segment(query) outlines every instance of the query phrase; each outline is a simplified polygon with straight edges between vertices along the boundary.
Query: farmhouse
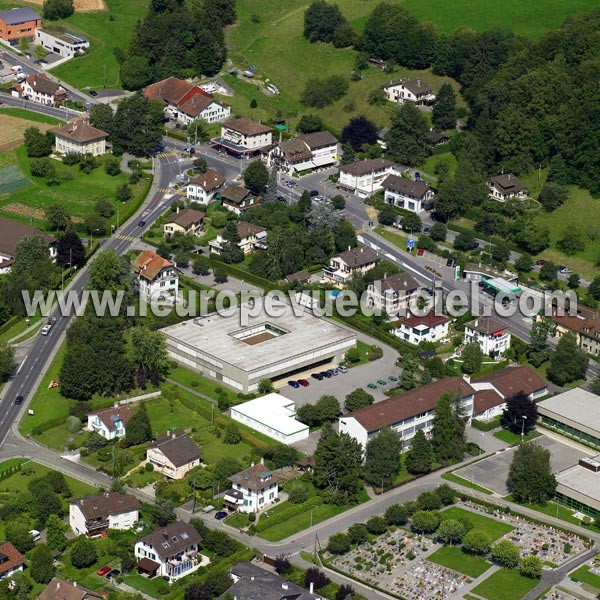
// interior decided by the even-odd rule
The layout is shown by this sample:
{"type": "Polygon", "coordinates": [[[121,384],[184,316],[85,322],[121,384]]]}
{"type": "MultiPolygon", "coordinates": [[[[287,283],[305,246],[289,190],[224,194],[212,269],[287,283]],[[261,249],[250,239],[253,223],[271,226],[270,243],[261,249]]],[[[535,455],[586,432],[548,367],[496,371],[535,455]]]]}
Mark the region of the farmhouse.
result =
{"type": "Polygon", "coordinates": [[[87,427],[88,431],[93,431],[108,440],[124,437],[126,434],[126,425],[134,411],[134,407],[129,404],[106,408],[87,415],[87,427]]]}
{"type": "Polygon", "coordinates": [[[492,177],[489,181],[489,198],[501,202],[505,202],[512,199],[524,200],[527,199],[527,190],[515,175],[509,173],[492,177]]]}
{"type": "Polygon", "coordinates": [[[503,355],[510,347],[511,335],[506,326],[498,321],[490,317],[480,317],[469,322],[465,326],[464,344],[474,343],[478,344],[483,354],[493,358],[503,355]]]}
{"type": "Polygon", "coordinates": [[[28,76],[25,80],[15,86],[11,95],[19,97],[48,106],[54,106],[59,104],[66,100],[68,96],[67,91],[59,84],[49,79],[46,74],[28,76]]]}
{"type": "Polygon", "coordinates": [[[222,205],[229,210],[239,216],[245,211],[254,206],[260,204],[260,199],[256,197],[247,189],[240,185],[232,183],[223,188],[220,193],[222,205]]]}
{"type": "Polygon", "coordinates": [[[25,557],[15,548],[11,542],[7,541],[0,543],[0,579],[3,579],[7,577],[11,577],[18,572],[22,572],[25,562],[25,557]]]}
{"type": "Polygon", "coordinates": [[[294,401],[274,392],[262,397],[231,407],[231,418],[252,428],[280,442],[288,445],[309,438],[309,427],[296,419],[296,411],[294,401]]]}
{"type": "Polygon", "coordinates": [[[406,273],[399,273],[376,280],[368,284],[367,289],[367,302],[370,307],[384,311],[389,316],[396,315],[400,313],[405,314],[411,301],[416,298],[421,287],[413,277],[406,273]]]}
{"type": "Polygon", "coordinates": [[[338,141],[332,134],[326,131],[322,131],[298,136],[292,139],[284,140],[263,152],[263,158],[269,167],[276,167],[289,175],[319,168],[332,166],[337,164],[339,154],[338,141]]]}
{"type": "Polygon", "coordinates": [[[383,182],[382,186],[384,190],[384,201],[411,212],[420,213],[433,207],[434,192],[430,185],[422,181],[415,181],[394,175],[388,175],[383,182]]]}
{"type": "Polygon", "coordinates": [[[186,196],[188,200],[204,204],[208,204],[214,198],[216,193],[225,183],[226,179],[222,174],[217,171],[209,168],[205,173],[194,177],[190,179],[186,187],[186,196]]]}
{"type": "Polygon", "coordinates": [[[323,269],[323,277],[338,287],[342,287],[351,279],[354,274],[364,275],[368,271],[375,267],[378,258],[376,252],[370,248],[362,246],[363,247],[349,248],[345,251],[337,254],[330,258],[330,264],[323,269]]]}
{"type": "Polygon", "coordinates": [[[86,49],[90,47],[89,41],[84,37],[67,32],[63,32],[46,28],[38,28],[35,33],[35,43],[43,47],[47,50],[65,58],[70,58],[78,54],[84,54],[86,49]]]}
{"type": "Polygon", "coordinates": [[[258,154],[264,147],[272,145],[272,134],[273,130],[269,127],[258,122],[243,118],[239,118],[222,124],[220,137],[212,139],[211,142],[214,146],[221,148],[225,151],[239,157],[246,155],[253,155],[258,154]]]}
{"type": "MultiPolygon", "coordinates": [[[[265,228],[248,222],[239,222],[237,225],[237,232],[240,239],[238,245],[243,251],[245,256],[259,249],[266,249],[267,232],[265,228]]],[[[223,235],[223,231],[219,231],[215,239],[209,242],[210,250],[212,254],[220,255],[225,241],[223,235]]]]}
{"type": "Polygon", "coordinates": [[[16,46],[21,38],[26,38],[29,42],[33,41],[36,29],[41,27],[42,23],[40,16],[35,11],[30,8],[14,8],[12,9],[0,12],[0,38],[12,46],[16,46]]]}
{"type": "Polygon", "coordinates": [[[56,139],[55,143],[56,151],[62,154],[77,154],[97,156],[106,153],[106,141],[108,137],[107,133],[90,125],[87,119],[83,118],[78,118],[72,120],[66,125],[55,128],[51,130],[54,134],[56,139]]]}
{"type": "Polygon", "coordinates": [[[281,479],[267,468],[262,460],[257,464],[252,463],[251,467],[231,476],[229,479],[232,483],[232,489],[226,492],[223,499],[226,507],[230,510],[236,510],[243,513],[255,513],[267,507],[278,500],[278,484],[281,479]]]}
{"type": "Polygon", "coordinates": [[[204,221],[204,213],[189,208],[181,211],[177,208],[176,214],[169,217],[163,222],[163,236],[168,239],[176,235],[176,234],[198,236],[202,229],[204,221]]]}
{"type": "Polygon", "coordinates": [[[17,244],[22,238],[29,237],[41,237],[48,242],[51,257],[56,258],[56,238],[30,225],[2,217],[0,217],[0,271],[5,273],[10,272],[10,267],[15,256],[17,244]]]}
{"type": "Polygon", "coordinates": [[[133,270],[137,277],[140,298],[147,302],[164,302],[175,304],[178,300],[178,275],[174,265],[169,261],[161,257],[150,250],[144,250],[134,261],[133,270]]]}
{"type": "Polygon", "coordinates": [[[262,378],[278,379],[296,371],[329,362],[337,363],[341,361],[346,351],[355,345],[356,335],[330,321],[319,318],[307,311],[299,313],[291,305],[272,298],[270,316],[263,313],[256,315],[256,311],[247,313],[241,327],[241,306],[231,310],[231,316],[221,316],[216,313],[186,321],[160,330],[166,335],[168,352],[171,358],[191,369],[243,393],[255,392],[262,378]]]}
{"type": "Polygon", "coordinates": [[[187,436],[184,431],[179,430],[177,431],[168,431],[167,434],[153,441],[147,450],[147,461],[154,466],[154,470],[159,472],[172,479],[182,479],[188,471],[199,465],[201,452],[199,448],[192,439],[187,436]]]}
{"type": "Polygon", "coordinates": [[[448,336],[449,330],[449,319],[443,315],[436,315],[432,309],[428,313],[422,316],[408,313],[407,316],[393,323],[391,331],[396,336],[413,345],[418,345],[422,342],[438,342],[448,336]]]}
{"type": "Polygon", "coordinates": [[[383,88],[388,100],[397,103],[402,104],[406,102],[412,102],[421,105],[429,105],[434,103],[436,98],[433,92],[433,88],[426,82],[420,79],[401,79],[397,81],[392,81],[383,88]]]}
{"type": "Polygon", "coordinates": [[[131,529],[139,517],[140,501],[133,495],[110,492],[102,492],[96,494],[77,499],[71,501],[69,507],[69,524],[71,528],[77,535],[100,536],[109,529],[126,530],[131,529]]]}
{"type": "Polygon", "coordinates": [[[367,159],[342,166],[340,169],[340,174],[338,183],[339,187],[356,194],[360,197],[367,197],[382,189],[384,180],[391,174],[400,175],[393,163],[384,159],[379,158],[375,159],[367,159]]]}

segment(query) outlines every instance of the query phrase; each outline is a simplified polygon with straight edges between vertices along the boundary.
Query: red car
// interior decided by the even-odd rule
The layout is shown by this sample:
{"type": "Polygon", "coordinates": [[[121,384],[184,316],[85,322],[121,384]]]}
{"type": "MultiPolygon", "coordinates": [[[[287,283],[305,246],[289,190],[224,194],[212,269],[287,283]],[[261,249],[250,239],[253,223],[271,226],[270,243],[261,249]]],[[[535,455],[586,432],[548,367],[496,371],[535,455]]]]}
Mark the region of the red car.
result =
{"type": "Polygon", "coordinates": [[[296,381],[303,387],[308,387],[309,385],[309,381],[305,379],[300,379],[296,381]]]}
{"type": "Polygon", "coordinates": [[[107,565],[105,565],[97,571],[97,575],[101,576],[105,576],[106,575],[111,571],[111,567],[107,565]]]}
{"type": "Polygon", "coordinates": [[[418,248],[417,253],[418,256],[422,256],[424,253],[424,248],[418,248]]]}
{"type": "Polygon", "coordinates": [[[546,260],[540,259],[536,261],[536,265],[539,266],[543,266],[546,262],[546,260]]]}

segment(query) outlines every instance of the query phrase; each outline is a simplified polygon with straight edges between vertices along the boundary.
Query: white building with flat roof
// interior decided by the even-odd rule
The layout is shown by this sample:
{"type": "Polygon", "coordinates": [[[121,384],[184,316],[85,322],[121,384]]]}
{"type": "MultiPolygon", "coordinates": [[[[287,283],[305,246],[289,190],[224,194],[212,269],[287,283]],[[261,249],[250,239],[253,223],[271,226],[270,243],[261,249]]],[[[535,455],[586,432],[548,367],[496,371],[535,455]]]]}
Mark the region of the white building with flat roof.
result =
{"type": "Polygon", "coordinates": [[[37,28],[35,34],[35,43],[42,46],[47,50],[66,58],[72,57],[76,54],[83,54],[90,46],[89,41],[84,37],[67,32],[63,32],[56,30],[37,28]]]}
{"type": "Polygon", "coordinates": [[[600,519],[600,456],[591,457],[583,455],[579,460],[578,464],[568,468],[556,474],[557,485],[556,494],[557,500],[573,509],[590,515],[596,520],[600,519]]]}
{"type": "Polygon", "coordinates": [[[296,410],[294,401],[277,393],[271,393],[262,397],[231,407],[231,418],[248,426],[284,444],[288,445],[309,438],[309,427],[296,419],[296,410]]]}
{"type": "Polygon", "coordinates": [[[286,303],[281,300],[271,299],[269,312],[263,307],[258,315],[255,307],[251,309],[247,304],[230,309],[227,317],[214,313],[170,326],[162,330],[166,337],[168,351],[171,358],[191,369],[243,393],[256,392],[260,380],[265,378],[274,379],[282,378],[293,372],[329,362],[336,364],[342,360],[347,350],[356,344],[356,334],[351,331],[324,318],[317,317],[303,307],[286,303]],[[242,326],[242,307],[245,312],[242,326]]]}

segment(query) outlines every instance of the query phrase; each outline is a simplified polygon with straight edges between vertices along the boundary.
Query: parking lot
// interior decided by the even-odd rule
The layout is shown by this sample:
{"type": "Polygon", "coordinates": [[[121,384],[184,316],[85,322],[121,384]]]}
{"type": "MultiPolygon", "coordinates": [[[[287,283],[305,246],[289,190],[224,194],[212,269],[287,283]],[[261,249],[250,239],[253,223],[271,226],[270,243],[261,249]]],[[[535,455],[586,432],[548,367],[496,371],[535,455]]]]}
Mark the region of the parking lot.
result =
{"type": "MultiPolygon", "coordinates": [[[[502,496],[506,496],[510,493],[506,485],[507,478],[514,451],[517,447],[512,447],[493,456],[457,470],[456,474],[466,479],[493,491],[502,496]]],[[[554,474],[576,464],[581,456],[585,455],[583,451],[544,435],[535,439],[536,443],[550,451],[551,457],[551,466],[554,474]]]]}

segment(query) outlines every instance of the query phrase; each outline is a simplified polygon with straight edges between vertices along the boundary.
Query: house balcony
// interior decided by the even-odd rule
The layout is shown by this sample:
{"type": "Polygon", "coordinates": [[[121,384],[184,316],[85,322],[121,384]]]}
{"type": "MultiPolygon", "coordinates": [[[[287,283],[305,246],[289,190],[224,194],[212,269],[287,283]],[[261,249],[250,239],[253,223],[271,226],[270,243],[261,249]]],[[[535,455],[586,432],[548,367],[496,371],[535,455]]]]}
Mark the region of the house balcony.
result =
{"type": "Polygon", "coordinates": [[[109,520],[108,519],[104,520],[86,521],[86,527],[87,531],[91,533],[106,529],[109,527],[109,520]]]}

